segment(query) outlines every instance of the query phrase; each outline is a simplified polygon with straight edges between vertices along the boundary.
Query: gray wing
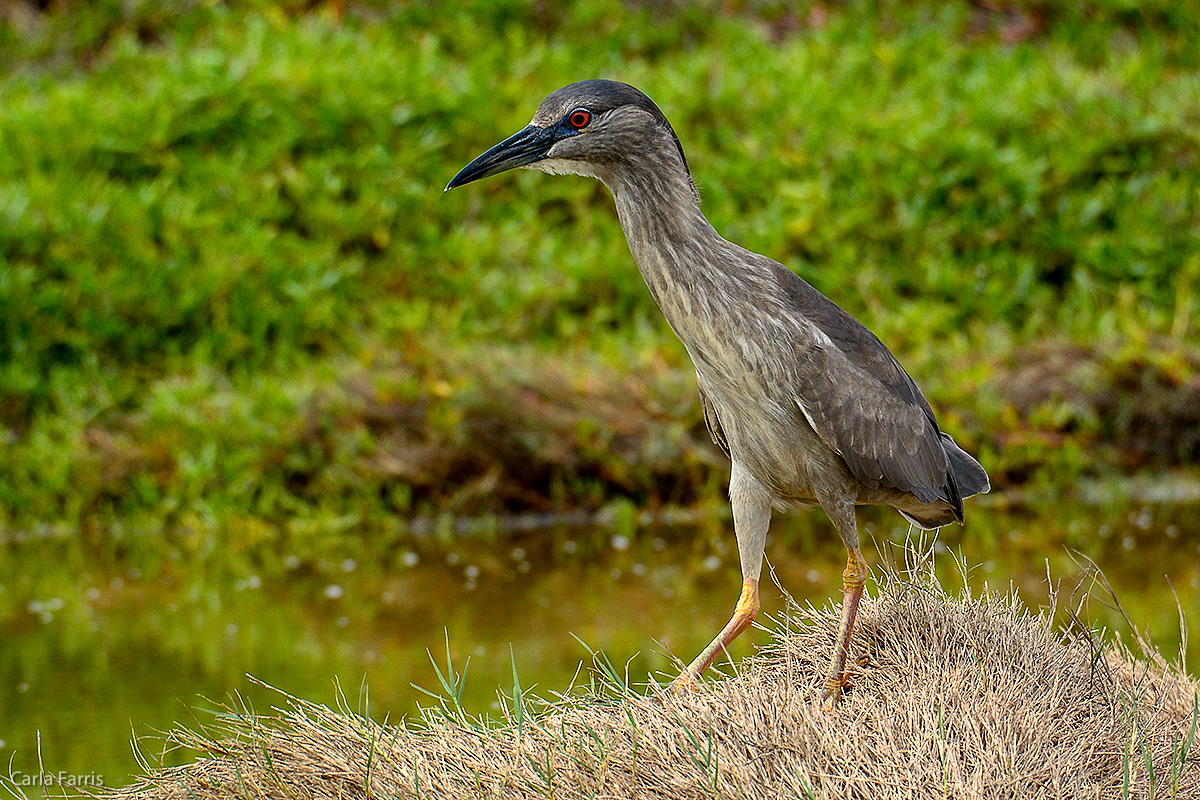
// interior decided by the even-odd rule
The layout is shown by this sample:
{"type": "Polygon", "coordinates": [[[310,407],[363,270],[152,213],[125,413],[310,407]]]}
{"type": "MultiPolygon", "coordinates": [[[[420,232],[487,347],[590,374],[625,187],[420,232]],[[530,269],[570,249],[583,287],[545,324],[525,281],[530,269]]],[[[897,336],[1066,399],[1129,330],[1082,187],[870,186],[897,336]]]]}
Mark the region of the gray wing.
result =
{"type": "Polygon", "coordinates": [[[932,410],[919,388],[888,350],[868,329],[785,267],[778,265],[777,275],[795,313],[821,332],[796,343],[795,402],[822,441],[841,456],[853,475],[869,487],[887,486],[910,492],[923,502],[946,501],[961,519],[962,499],[942,442],[942,437],[932,410]]]}

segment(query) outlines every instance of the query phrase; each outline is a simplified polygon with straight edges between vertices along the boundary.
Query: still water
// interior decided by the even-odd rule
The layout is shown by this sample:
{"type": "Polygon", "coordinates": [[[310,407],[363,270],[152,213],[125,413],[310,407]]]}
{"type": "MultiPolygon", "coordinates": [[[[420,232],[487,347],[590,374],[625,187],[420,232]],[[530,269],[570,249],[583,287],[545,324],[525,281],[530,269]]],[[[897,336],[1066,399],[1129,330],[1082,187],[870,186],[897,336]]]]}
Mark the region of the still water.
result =
{"type": "MultiPolygon", "coordinates": [[[[545,697],[566,689],[595,648],[641,684],[652,674],[674,675],[671,653],[689,660],[726,621],[740,589],[736,544],[725,520],[711,520],[688,525],[629,525],[600,529],[558,524],[408,549],[387,568],[345,557],[314,564],[289,561],[270,578],[255,574],[213,575],[163,567],[155,576],[94,570],[60,540],[8,544],[0,600],[0,758],[16,780],[38,774],[39,757],[47,772],[120,787],[140,771],[130,740],[154,763],[161,755],[163,730],[211,723],[215,706],[235,693],[261,713],[283,702],[280,695],[253,683],[248,674],[297,696],[332,705],[343,695],[376,719],[412,717],[429,698],[415,687],[440,690],[430,655],[445,669],[447,646],[456,671],[469,661],[465,707],[475,714],[494,710],[497,690],[511,691],[514,662],[522,685],[545,697]]],[[[1015,588],[1033,609],[1047,601],[1046,566],[1068,596],[1082,576],[1083,553],[1102,568],[1125,610],[1171,661],[1179,658],[1180,632],[1175,594],[1194,626],[1200,601],[1200,503],[1123,500],[1107,506],[1021,503],[995,496],[969,504],[969,525],[942,529],[935,544],[938,578],[952,591],[964,584],[955,556],[962,553],[972,590],[1015,588]]],[[[823,515],[816,511],[777,515],[767,556],[779,582],[799,601],[839,601],[844,550],[823,515]]],[[[874,565],[897,555],[910,531],[898,516],[882,508],[860,512],[867,558],[874,565]]],[[[1129,629],[1101,591],[1094,589],[1084,616],[1126,638],[1129,629]]],[[[784,594],[764,575],[763,598],[766,614],[780,613],[784,594]]],[[[734,658],[744,657],[769,636],[755,629],[732,647],[734,658]]],[[[1189,664],[1194,675],[1200,654],[1193,636],[1189,664]]],[[[196,754],[172,753],[166,763],[190,760],[196,754]]],[[[41,788],[25,786],[28,797],[41,796],[41,788]]]]}

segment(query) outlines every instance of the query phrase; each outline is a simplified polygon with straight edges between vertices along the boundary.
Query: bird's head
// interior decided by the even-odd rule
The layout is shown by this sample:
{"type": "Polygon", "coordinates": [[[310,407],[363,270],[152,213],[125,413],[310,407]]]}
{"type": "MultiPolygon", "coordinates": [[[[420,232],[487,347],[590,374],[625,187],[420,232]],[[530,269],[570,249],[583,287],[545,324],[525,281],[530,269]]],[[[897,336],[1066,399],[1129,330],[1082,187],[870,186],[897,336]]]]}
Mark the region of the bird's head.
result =
{"type": "Polygon", "coordinates": [[[611,186],[614,171],[646,158],[653,159],[655,168],[663,169],[662,158],[677,159],[684,175],[688,175],[686,159],[677,137],[663,113],[644,93],[627,84],[606,80],[586,80],[558,89],[544,99],[529,125],[481,155],[461,170],[447,185],[446,190],[517,167],[534,168],[553,174],[576,174],[600,178],[611,186]]]}

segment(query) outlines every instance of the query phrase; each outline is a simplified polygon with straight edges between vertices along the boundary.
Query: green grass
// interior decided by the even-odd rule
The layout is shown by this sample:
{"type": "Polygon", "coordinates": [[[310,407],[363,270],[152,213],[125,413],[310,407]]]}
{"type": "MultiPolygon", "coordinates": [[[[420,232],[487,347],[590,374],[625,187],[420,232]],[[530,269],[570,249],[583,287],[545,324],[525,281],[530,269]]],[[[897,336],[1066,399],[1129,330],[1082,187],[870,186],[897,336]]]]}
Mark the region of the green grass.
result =
{"type": "MultiPolygon", "coordinates": [[[[1136,431],[1141,394],[1108,405],[1091,399],[1145,378],[1181,405],[1200,370],[1194,316],[1200,272],[1197,160],[1200,156],[1200,17],[1186,6],[1046,5],[989,15],[964,3],[910,3],[817,7],[794,26],[784,4],[749,3],[738,13],[715,13],[707,4],[652,6],[581,0],[567,4],[360,5],[340,19],[337,4],[94,4],[70,13],[5,17],[0,34],[0,529],[11,539],[40,534],[76,538],[95,556],[153,567],[164,559],[271,558],[283,543],[319,552],[331,534],[367,530],[402,539],[402,520],[415,515],[595,508],[624,497],[641,506],[719,497],[724,468],[707,448],[685,358],[637,275],[605,190],[591,181],[515,173],[445,195],[440,190],[462,164],[526,122],[544,93],[576,79],[605,75],[644,87],[668,114],[684,143],[710,219],[730,239],[779,258],[876,330],[928,391],[950,431],[1008,482],[1058,482],[1131,465],[1094,444],[1136,431]],[[1096,347],[1078,395],[1021,407],[994,378],[1046,343],[1096,347]],[[1042,20],[1032,37],[1005,42],[1012,18],[1042,20]]],[[[1200,450],[1196,441],[1134,460],[1133,466],[1170,467],[1200,450]]]]}

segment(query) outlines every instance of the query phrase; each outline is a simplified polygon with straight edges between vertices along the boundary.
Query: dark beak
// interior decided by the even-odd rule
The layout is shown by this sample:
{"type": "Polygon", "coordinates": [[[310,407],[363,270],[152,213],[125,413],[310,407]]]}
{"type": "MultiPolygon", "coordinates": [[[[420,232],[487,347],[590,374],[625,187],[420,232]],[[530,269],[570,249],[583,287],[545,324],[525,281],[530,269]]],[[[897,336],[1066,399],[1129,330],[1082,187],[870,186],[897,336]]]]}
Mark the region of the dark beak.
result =
{"type": "Polygon", "coordinates": [[[527,165],[545,158],[549,150],[557,139],[553,128],[543,128],[530,125],[490,149],[475,159],[460,171],[447,185],[445,191],[511,169],[527,165]]]}

